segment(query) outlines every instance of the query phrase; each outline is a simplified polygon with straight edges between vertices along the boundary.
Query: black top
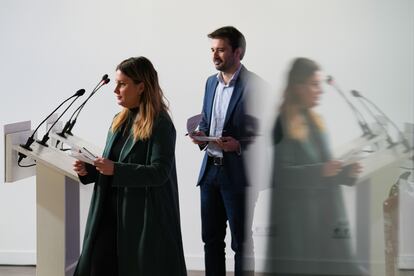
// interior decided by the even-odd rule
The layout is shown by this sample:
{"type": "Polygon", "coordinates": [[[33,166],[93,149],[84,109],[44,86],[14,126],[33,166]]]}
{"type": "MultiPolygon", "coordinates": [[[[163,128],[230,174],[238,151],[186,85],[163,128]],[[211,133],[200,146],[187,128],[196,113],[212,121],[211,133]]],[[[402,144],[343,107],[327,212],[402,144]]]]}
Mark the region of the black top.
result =
{"type": "MultiPolygon", "coordinates": [[[[130,134],[135,117],[138,112],[138,108],[133,108],[135,109],[131,109],[127,119],[121,127],[121,130],[116,137],[112,146],[109,156],[109,160],[116,162],[118,161],[123,147],[130,134]]],[[[116,227],[117,220],[116,215],[117,217],[116,205],[117,207],[118,187],[112,186],[108,191],[105,200],[105,209],[102,222],[101,223],[107,227],[116,227]]],[[[108,176],[110,183],[112,183],[113,176],[108,176]]]]}
{"type": "Polygon", "coordinates": [[[119,159],[122,149],[131,132],[133,123],[138,112],[138,108],[134,108],[129,110],[130,112],[126,121],[121,127],[121,130],[115,139],[109,155],[109,159],[115,162],[119,159]]]}

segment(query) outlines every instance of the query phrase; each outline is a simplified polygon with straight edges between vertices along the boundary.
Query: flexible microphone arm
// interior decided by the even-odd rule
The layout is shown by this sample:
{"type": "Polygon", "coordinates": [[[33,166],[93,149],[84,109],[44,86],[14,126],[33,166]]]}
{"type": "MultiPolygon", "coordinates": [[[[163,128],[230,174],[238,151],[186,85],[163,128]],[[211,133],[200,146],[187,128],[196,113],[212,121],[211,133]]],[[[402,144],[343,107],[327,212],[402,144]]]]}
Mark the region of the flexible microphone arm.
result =
{"type": "Polygon", "coordinates": [[[363,134],[362,136],[368,136],[368,139],[373,139],[376,135],[373,133],[365,119],[359,110],[352,103],[345,95],[342,90],[338,87],[334,81],[332,76],[328,76],[326,82],[330,85],[338,92],[349,106],[353,112],[354,115],[359,125],[362,130],[363,134]]]}
{"type": "Polygon", "coordinates": [[[86,90],[82,89],[82,93],[80,94],[74,99],[73,100],[62,113],[56,120],[49,129],[40,141],[38,140],[37,142],[42,145],[46,147],[48,147],[47,142],[49,139],[49,134],[50,132],[59,120],[67,111],[73,104],[77,99],[85,93],[85,91],[86,90]]]}
{"type": "Polygon", "coordinates": [[[386,129],[381,123],[377,117],[373,113],[365,102],[369,103],[372,107],[373,107],[396,129],[399,136],[400,136],[401,142],[407,150],[404,152],[407,152],[410,150],[410,146],[408,141],[402,132],[398,127],[381,109],[373,102],[364,96],[359,92],[355,90],[352,90],[351,93],[354,97],[358,98],[360,102],[370,114],[384,130],[387,136],[387,142],[389,143],[389,147],[391,147],[397,144],[398,143],[393,142],[391,137],[386,129]]]}
{"type": "MultiPolygon", "coordinates": [[[[102,78],[101,80],[95,87],[92,91],[91,93],[85,101],[74,111],[69,120],[70,121],[71,121],[73,117],[76,113],[79,110],[78,115],[80,111],[86,103],[96,92],[98,90],[105,84],[107,84],[109,81],[108,76],[106,73],[102,78]]],[[[76,119],[77,115],[75,118],[76,119]]]]}
{"type": "MultiPolygon", "coordinates": [[[[28,139],[25,144],[21,144],[20,146],[25,149],[31,151],[32,151],[31,147],[30,147],[35,140],[34,141],[34,136],[37,131],[42,124],[49,118],[64,104],[71,99],[75,97],[78,97],[84,94],[85,93],[85,89],[81,89],[76,92],[76,93],[65,100],[56,108],[41,122],[28,139]]],[[[27,156],[19,152],[19,157],[18,162],[19,164],[21,160],[27,156]]]]}
{"type": "Polygon", "coordinates": [[[97,84],[88,97],[72,114],[69,120],[66,122],[64,127],[60,133],[56,133],[60,136],[66,138],[65,134],[73,135],[71,131],[73,128],[76,122],[76,120],[84,106],[85,106],[87,102],[102,86],[107,84],[110,80],[107,74],[105,74],[102,78],[100,82],[97,84]],[[75,116],[73,120],[71,119],[75,116]]]}
{"type": "MultiPolygon", "coordinates": [[[[86,104],[86,102],[84,102],[79,108],[79,109],[75,117],[72,121],[66,133],[70,135],[73,135],[73,133],[71,132],[73,128],[80,113],[86,104]]],[[[108,83],[109,83],[110,79],[108,77],[95,91],[93,94],[95,94],[100,88],[108,83]]]]}

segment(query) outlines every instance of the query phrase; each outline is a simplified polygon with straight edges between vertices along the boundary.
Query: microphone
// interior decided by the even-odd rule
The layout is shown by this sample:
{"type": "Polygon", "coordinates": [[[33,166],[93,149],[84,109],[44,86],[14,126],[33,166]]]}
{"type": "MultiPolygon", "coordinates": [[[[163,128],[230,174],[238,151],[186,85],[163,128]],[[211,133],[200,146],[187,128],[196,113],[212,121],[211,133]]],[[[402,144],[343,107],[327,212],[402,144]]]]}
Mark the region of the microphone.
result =
{"type": "Polygon", "coordinates": [[[47,142],[49,139],[49,134],[51,130],[52,130],[55,125],[59,120],[67,111],[73,104],[77,99],[85,93],[85,91],[86,90],[82,89],[77,92],[77,96],[67,107],[62,113],[56,120],[49,129],[40,141],[38,140],[37,142],[42,145],[46,147],[48,147],[47,142]],[[81,93],[78,93],[79,92],[81,93]]]}
{"type": "MultiPolygon", "coordinates": [[[[72,98],[81,96],[85,93],[85,89],[81,89],[76,92],[76,93],[65,100],[47,116],[37,127],[32,134],[28,139],[25,144],[21,144],[20,146],[25,149],[31,151],[32,151],[31,147],[30,147],[35,140],[34,141],[34,136],[37,131],[42,124],[55,113],[56,109],[57,110],[64,104],[72,98]]],[[[19,153],[18,163],[20,163],[23,158],[27,157],[27,156],[21,153],[19,153]]]]}
{"type": "Polygon", "coordinates": [[[406,149],[405,153],[406,151],[407,153],[410,149],[410,145],[407,139],[399,128],[377,105],[367,98],[365,97],[359,92],[355,90],[352,90],[351,93],[354,97],[358,98],[360,102],[381,127],[385,132],[387,136],[387,142],[389,143],[389,147],[392,147],[398,143],[393,142],[387,130],[381,123],[365,102],[366,102],[368,103],[378,111],[396,130],[401,140],[400,142],[403,144],[406,149]]]}
{"type": "Polygon", "coordinates": [[[335,89],[342,97],[352,110],[359,125],[362,130],[363,134],[362,136],[368,136],[368,139],[372,139],[376,136],[372,131],[368,125],[368,124],[363,116],[359,110],[352,103],[345,95],[342,91],[336,84],[332,76],[327,76],[326,82],[330,85],[335,88],[335,89]]]}
{"type": "Polygon", "coordinates": [[[76,122],[76,120],[86,103],[103,85],[105,85],[110,82],[110,79],[109,79],[107,74],[106,73],[92,91],[91,93],[88,97],[72,114],[68,121],[66,122],[64,127],[60,133],[56,133],[60,136],[66,138],[65,134],[73,135],[72,130],[76,122]],[[73,120],[72,119],[76,113],[78,113],[77,114],[73,120]]]}

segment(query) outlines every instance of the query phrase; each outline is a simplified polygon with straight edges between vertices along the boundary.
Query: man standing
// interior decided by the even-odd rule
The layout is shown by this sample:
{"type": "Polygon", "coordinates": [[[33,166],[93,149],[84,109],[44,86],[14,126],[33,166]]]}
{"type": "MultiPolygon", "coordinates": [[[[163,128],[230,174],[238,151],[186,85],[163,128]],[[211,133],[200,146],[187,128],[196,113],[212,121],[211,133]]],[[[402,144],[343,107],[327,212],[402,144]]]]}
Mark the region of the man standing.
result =
{"type": "Polygon", "coordinates": [[[224,276],[226,271],[225,264],[225,240],[227,221],[228,221],[232,237],[231,247],[235,254],[235,276],[243,275],[244,267],[243,259],[248,251],[252,250],[251,216],[247,216],[246,203],[246,188],[248,184],[244,156],[244,151],[255,131],[255,127],[252,123],[252,117],[246,114],[247,107],[246,98],[253,92],[255,80],[259,80],[258,76],[249,71],[241,64],[246,48],[246,42],[243,34],[233,27],[227,26],[218,29],[208,35],[211,40],[211,50],[213,63],[219,72],[207,79],[203,104],[202,117],[198,131],[190,135],[193,142],[206,151],[202,164],[198,181],[201,193],[202,239],[204,243],[206,276],[224,276]],[[207,142],[204,136],[220,138],[207,142]]]}

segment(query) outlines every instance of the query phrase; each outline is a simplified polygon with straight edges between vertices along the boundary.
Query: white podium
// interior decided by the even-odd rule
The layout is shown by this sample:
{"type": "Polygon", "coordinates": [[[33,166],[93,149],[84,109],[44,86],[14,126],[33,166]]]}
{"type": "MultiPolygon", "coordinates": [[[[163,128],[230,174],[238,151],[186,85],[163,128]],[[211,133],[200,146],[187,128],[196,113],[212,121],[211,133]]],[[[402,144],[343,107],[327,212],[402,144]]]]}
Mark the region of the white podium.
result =
{"type": "MultiPolygon", "coordinates": [[[[382,151],[366,159],[362,162],[366,171],[357,185],[357,196],[356,200],[357,204],[357,252],[364,252],[369,256],[370,268],[370,275],[377,275],[379,276],[386,275],[386,250],[387,250],[383,204],[388,199],[390,189],[401,173],[400,166],[404,160],[409,156],[400,151],[403,149],[394,148],[382,151]]],[[[393,226],[398,228],[398,225],[393,226]]]]}
{"type": "MultiPolygon", "coordinates": [[[[365,152],[363,157],[359,162],[363,166],[363,170],[355,187],[355,228],[356,236],[354,241],[356,261],[360,263],[362,270],[368,273],[368,275],[383,276],[392,276],[389,272],[395,264],[390,264],[390,255],[397,259],[399,252],[392,252],[391,244],[399,241],[389,239],[396,236],[389,229],[398,229],[397,220],[384,219],[395,215],[398,210],[398,204],[394,204],[397,199],[389,197],[390,189],[402,173],[401,165],[414,154],[412,150],[408,150],[401,144],[397,144],[391,147],[387,144],[386,139],[378,139],[371,141],[366,140],[358,145],[358,143],[348,145],[351,150],[365,152]],[[390,203],[394,203],[388,206],[384,206],[390,203]]],[[[360,139],[359,142],[364,141],[360,139]]]]}
{"type": "MultiPolygon", "coordinates": [[[[279,273],[281,275],[289,274],[306,275],[319,275],[398,276],[387,272],[393,269],[398,269],[397,264],[390,264],[398,259],[398,252],[389,252],[389,243],[394,242],[394,232],[397,225],[393,225],[397,221],[391,220],[386,216],[395,216],[397,204],[389,198],[390,189],[402,173],[401,165],[414,154],[412,150],[407,150],[400,142],[390,147],[385,136],[380,133],[377,137],[370,139],[362,137],[355,139],[336,152],[334,159],[341,159],[346,164],[358,162],[362,165],[363,170],[354,186],[342,188],[347,216],[342,218],[338,217],[324,218],[329,222],[337,219],[337,225],[321,224],[319,228],[327,233],[326,229],[331,229],[333,234],[335,229],[339,229],[338,233],[347,233],[343,235],[322,235],[318,237],[318,242],[333,249],[334,255],[318,259],[308,252],[300,256],[279,258],[278,256],[267,256],[273,263],[267,272],[279,273]],[[351,252],[340,251],[343,244],[349,245],[351,252]],[[394,203],[384,209],[384,203],[394,203]]],[[[314,240],[317,235],[304,231],[305,239],[314,240]]],[[[272,235],[277,238],[277,228],[275,233],[270,233],[269,242],[274,241],[272,235]]],[[[273,245],[277,248],[277,241],[273,245]]]]}
{"type": "MultiPolygon", "coordinates": [[[[37,217],[36,221],[37,239],[36,276],[68,276],[73,274],[80,252],[79,196],[79,179],[71,167],[75,159],[71,157],[65,152],[51,146],[46,147],[34,142],[31,146],[32,151],[26,150],[18,145],[25,142],[30,133],[30,121],[5,126],[5,138],[6,148],[5,152],[6,176],[5,182],[12,182],[36,173],[36,199],[37,217]],[[17,168],[17,152],[25,154],[28,158],[24,159],[24,164],[36,162],[35,170],[31,168],[17,168]]],[[[75,136],[72,140],[81,146],[87,145],[91,148],[90,144],[75,136]]]]}

